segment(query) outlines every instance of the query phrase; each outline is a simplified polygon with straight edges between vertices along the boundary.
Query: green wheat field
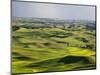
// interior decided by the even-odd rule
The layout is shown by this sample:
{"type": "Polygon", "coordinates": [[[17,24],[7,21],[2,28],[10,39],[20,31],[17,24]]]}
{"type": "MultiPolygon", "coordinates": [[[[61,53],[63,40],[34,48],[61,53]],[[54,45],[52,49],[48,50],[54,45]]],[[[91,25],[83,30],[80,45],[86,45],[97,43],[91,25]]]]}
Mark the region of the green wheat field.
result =
{"type": "Polygon", "coordinates": [[[64,71],[82,70],[86,70],[95,69],[96,67],[96,46],[95,48],[96,37],[95,22],[91,21],[67,21],[51,19],[39,18],[25,18],[19,17],[21,18],[14,18],[12,21],[12,74],[32,73],[53,72],[64,71]]]}

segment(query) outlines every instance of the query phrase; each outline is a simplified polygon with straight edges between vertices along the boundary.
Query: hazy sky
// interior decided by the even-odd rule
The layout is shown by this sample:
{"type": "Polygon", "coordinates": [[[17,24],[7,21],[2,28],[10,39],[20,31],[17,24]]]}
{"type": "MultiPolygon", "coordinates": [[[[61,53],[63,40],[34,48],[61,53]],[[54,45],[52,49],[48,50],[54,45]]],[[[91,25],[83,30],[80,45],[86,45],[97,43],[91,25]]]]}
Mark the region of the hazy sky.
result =
{"type": "Polygon", "coordinates": [[[93,6],[82,6],[70,5],[66,5],[52,4],[40,3],[26,2],[12,2],[12,16],[21,17],[30,17],[45,18],[52,18],[67,19],[73,19],[88,20],[95,20],[95,7],[93,6]]]}

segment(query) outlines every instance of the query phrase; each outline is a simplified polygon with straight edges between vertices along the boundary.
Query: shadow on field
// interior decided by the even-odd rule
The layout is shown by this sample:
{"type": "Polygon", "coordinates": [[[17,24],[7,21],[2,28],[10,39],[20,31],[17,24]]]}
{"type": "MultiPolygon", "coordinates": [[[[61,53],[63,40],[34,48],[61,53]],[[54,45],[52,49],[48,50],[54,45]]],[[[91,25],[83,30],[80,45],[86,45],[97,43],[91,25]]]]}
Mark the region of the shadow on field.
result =
{"type": "Polygon", "coordinates": [[[58,60],[59,63],[62,62],[65,64],[75,63],[80,61],[85,64],[91,63],[88,59],[87,57],[79,56],[69,56],[62,58],[59,62],[58,60]]]}
{"type": "Polygon", "coordinates": [[[16,52],[13,52],[13,58],[17,59],[18,60],[32,60],[32,58],[22,55],[16,52]]]}
{"type": "Polygon", "coordinates": [[[53,59],[45,60],[40,62],[34,63],[29,64],[24,67],[48,67],[51,66],[49,67],[62,64],[70,64],[80,62],[82,62],[82,64],[92,64],[92,63],[87,57],[79,56],[65,56],[67,57],[53,59]]]}

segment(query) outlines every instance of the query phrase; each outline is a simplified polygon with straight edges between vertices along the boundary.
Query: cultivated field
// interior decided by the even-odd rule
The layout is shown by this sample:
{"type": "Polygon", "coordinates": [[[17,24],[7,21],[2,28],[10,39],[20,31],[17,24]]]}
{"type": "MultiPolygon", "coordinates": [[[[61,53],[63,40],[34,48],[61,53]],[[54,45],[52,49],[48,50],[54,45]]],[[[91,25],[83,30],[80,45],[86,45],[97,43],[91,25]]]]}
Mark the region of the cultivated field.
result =
{"type": "Polygon", "coordinates": [[[95,69],[96,67],[95,54],[96,56],[95,47],[95,43],[96,39],[95,34],[95,24],[88,22],[78,21],[80,22],[68,22],[68,23],[65,21],[45,19],[25,19],[25,21],[22,17],[22,19],[16,19],[13,21],[12,22],[12,72],[13,74],[22,73],[29,73],[48,72],[63,71],[80,70],[95,69]]]}

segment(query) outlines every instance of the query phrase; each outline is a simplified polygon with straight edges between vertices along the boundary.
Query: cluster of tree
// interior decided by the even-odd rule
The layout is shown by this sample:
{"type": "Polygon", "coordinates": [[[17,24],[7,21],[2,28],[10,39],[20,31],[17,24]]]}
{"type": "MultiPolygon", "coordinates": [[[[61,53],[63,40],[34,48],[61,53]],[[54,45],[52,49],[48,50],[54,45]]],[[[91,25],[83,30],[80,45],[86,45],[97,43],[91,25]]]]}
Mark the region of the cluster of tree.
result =
{"type": "Polygon", "coordinates": [[[63,24],[64,25],[52,24],[44,24],[40,26],[36,25],[38,26],[34,25],[14,25],[12,26],[12,30],[15,31],[21,28],[33,29],[37,29],[50,28],[58,28],[65,29],[67,27],[63,24]],[[59,27],[60,26],[62,27],[59,27]]]}
{"type": "Polygon", "coordinates": [[[20,29],[20,27],[15,25],[13,26],[12,27],[12,31],[15,31],[20,29]]]}
{"type": "Polygon", "coordinates": [[[90,41],[89,40],[88,38],[76,37],[74,38],[78,40],[86,43],[90,41]]]}
{"type": "Polygon", "coordinates": [[[93,44],[88,44],[84,46],[81,46],[81,48],[85,48],[93,50],[95,49],[95,45],[93,44]]]}

